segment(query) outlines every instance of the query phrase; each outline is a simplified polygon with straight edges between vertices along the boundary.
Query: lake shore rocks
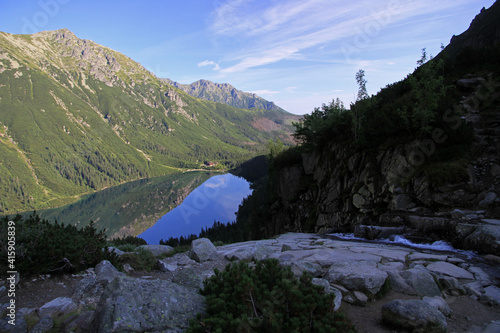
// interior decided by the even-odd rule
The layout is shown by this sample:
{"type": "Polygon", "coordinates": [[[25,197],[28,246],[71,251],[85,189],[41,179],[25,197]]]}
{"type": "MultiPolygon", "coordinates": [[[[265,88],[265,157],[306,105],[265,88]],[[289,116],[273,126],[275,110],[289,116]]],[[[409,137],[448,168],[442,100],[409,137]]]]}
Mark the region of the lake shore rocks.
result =
{"type": "Polygon", "coordinates": [[[369,306],[373,299],[385,297],[391,291],[414,299],[412,303],[402,300],[389,302],[379,316],[392,325],[413,329],[440,332],[446,329],[447,316],[451,315],[446,299],[465,294],[473,301],[496,307],[500,306],[500,290],[496,284],[498,271],[484,261],[470,253],[438,252],[370,242],[336,240],[315,234],[287,233],[272,239],[239,243],[216,247],[206,238],[193,242],[191,251],[158,260],[158,269],[153,277],[140,276],[140,272],[131,272],[135,277],[120,272],[107,261],[101,262],[80,281],[71,298],[57,299],[37,309],[27,309],[23,312],[30,315],[29,322],[42,327],[50,327],[51,321],[47,316],[58,322],[64,317],[65,332],[71,327],[82,327],[76,331],[89,332],[93,330],[101,332],[141,332],[156,331],[181,332],[187,327],[189,320],[204,309],[204,298],[198,293],[205,279],[213,274],[213,268],[221,269],[232,261],[248,261],[275,258],[284,266],[290,266],[295,276],[301,276],[305,270],[314,277],[314,283],[323,287],[326,293],[335,293],[334,309],[338,310],[343,302],[359,306],[369,306]],[[48,311],[55,304],[60,304],[61,310],[48,311]],[[419,313],[425,313],[425,321],[419,313]],[[391,321],[387,318],[399,318],[391,321]]]}

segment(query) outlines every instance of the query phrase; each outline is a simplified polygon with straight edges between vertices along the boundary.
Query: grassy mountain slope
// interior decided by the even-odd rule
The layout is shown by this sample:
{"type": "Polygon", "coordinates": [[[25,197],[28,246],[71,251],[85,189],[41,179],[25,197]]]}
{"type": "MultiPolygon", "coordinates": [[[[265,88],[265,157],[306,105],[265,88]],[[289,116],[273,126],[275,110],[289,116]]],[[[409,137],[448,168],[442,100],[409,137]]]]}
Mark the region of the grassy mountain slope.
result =
{"type": "Polygon", "coordinates": [[[0,149],[2,160],[0,167],[0,213],[11,213],[24,210],[54,207],[74,200],[80,195],[131,180],[177,172],[187,168],[198,168],[205,160],[216,161],[229,167],[262,152],[268,140],[289,138],[290,126],[279,124],[280,116],[269,111],[241,109],[195,98],[167,84],[126,56],[91,41],[79,39],[67,29],[27,35],[13,35],[0,32],[0,149]],[[259,119],[265,119],[279,126],[263,129],[252,125],[259,119]]]}

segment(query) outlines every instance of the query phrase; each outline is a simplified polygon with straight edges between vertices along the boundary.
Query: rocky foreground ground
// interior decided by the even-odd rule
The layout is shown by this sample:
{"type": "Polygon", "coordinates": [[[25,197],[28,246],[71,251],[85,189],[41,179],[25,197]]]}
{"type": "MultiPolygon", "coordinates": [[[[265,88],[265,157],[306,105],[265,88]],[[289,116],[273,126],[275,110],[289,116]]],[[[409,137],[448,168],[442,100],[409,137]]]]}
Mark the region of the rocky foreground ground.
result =
{"type": "MultiPolygon", "coordinates": [[[[17,309],[16,326],[8,325],[8,303],[1,308],[0,331],[29,332],[48,332],[55,329],[66,332],[182,332],[188,325],[189,319],[204,310],[204,299],[199,293],[203,280],[212,275],[214,268],[223,269],[228,262],[237,260],[250,261],[276,257],[282,265],[288,265],[297,276],[306,271],[314,276],[314,282],[336,296],[333,310],[345,311],[360,332],[500,332],[500,258],[491,255],[480,257],[469,254],[449,252],[434,252],[390,245],[329,239],[313,234],[288,233],[273,239],[240,243],[216,247],[206,238],[195,241],[190,252],[178,254],[158,261],[158,270],[146,276],[141,272],[120,273],[107,260],[82,275],[70,277],[57,284],[63,285],[65,292],[53,294],[58,298],[35,306],[27,300],[18,300],[27,307],[17,309]]],[[[36,279],[29,281],[24,288],[22,278],[19,285],[22,296],[29,298],[28,290],[36,288],[36,279]]],[[[155,252],[172,250],[166,246],[145,246],[155,252]]],[[[50,292],[36,289],[31,291],[33,298],[41,294],[50,292]]],[[[4,290],[0,301],[7,302],[4,290]]]]}

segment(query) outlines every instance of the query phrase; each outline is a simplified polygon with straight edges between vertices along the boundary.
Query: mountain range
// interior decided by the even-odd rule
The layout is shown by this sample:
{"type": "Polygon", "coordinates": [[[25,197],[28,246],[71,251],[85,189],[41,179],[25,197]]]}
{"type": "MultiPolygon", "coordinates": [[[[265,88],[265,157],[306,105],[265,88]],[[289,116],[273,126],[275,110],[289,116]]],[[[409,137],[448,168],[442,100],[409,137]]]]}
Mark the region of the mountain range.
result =
{"type": "MultiPolygon", "coordinates": [[[[264,106],[273,104],[250,94],[257,101],[242,108],[193,97],[166,80],[158,78],[138,63],[122,54],[92,41],[80,39],[67,29],[26,35],[16,35],[0,32],[0,156],[0,214],[59,206],[78,199],[81,195],[132,180],[200,168],[206,161],[217,162],[219,167],[226,169],[264,152],[267,141],[280,139],[291,144],[292,123],[300,118],[276,107],[270,109],[264,106]]],[[[225,89],[210,89],[213,100],[222,101],[225,89]]],[[[235,96],[248,96],[235,90],[235,96]]]]}
{"type": "Polygon", "coordinates": [[[230,105],[239,108],[251,109],[253,108],[258,109],[284,111],[286,111],[279,107],[272,102],[266,100],[253,93],[245,92],[238,90],[230,84],[224,83],[216,83],[203,79],[190,84],[180,84],[169,79],[165,79],[166,82],[184,91],[190,95],[198,98],[230,105]]]}

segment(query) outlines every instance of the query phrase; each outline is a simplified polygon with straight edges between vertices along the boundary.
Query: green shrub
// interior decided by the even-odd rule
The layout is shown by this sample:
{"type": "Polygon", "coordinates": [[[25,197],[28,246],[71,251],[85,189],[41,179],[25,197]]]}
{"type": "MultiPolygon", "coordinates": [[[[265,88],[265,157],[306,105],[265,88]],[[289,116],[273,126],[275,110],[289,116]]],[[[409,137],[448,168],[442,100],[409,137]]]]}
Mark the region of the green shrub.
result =
{"type": "Polygon", "coordinates": [[[304,274],[299,280],[294,276],[289,267],[284,268],[279,265],[278,260],[273,259],[257,262],[253,269],[246,264],[241,262],[226,266],[224,271],[215,270],[215,275],[204,281],[204,288],[201,292],[206,298],[207,311],[205,317],[198,315],[197,319],[192,320],[188,332],[328,332],[350,332],[352,328],[343,315],[333,312],[333,295],[324,295],[322,288],[312,284],[311,276],[304,274]]]}
{"type": "Polygon", "coordinates": [[[110,246],[116,246],[125,245],[129,244],[137,246],[143,245],[147,245],[147,242],[142,238],[140,237],[128,236],[126,237],[120,238],[116,238],[111,241],[110,242],[110,246]]]}
{"type": "Polygon", "coordinates": [[[124,252],[134,252],[136,249],[138,247],[132,244],[125,244],[123,245],[116,246],[118,247],[116,248],[124,252]]]}
{"type": "Polygon", "coordinates": [[[8,263],[7,258],[8,247],[7,238],[9,221],[13,221],[15,226],[15,235],[16,247],[14,268],[22,274],[35,274],[77,272],[93,266],[103,260],[110,260],[114,265],[118,265],[118,258],[115,254],[108,251],[106,246],[107,242],[104,230],[98,231],[92,222],[87,226],[80,229],[74,226],[50,222],[41,218],[34,212],[32,215],[23,219],[19,214],[11,220],[6,216],[0,222],[0,264],[3,272],[8,263]]]}
{"type": "Polygon", "coordinates": [[[137,248],[135,252],[124,254],[120,257],[122,265],[127,263],[131,265],[135,270],[140,271],[146,271],[150,272],[155,268],[157,261],[156,257],[152,253],[151,251],[141,248],[137,248]]]}

